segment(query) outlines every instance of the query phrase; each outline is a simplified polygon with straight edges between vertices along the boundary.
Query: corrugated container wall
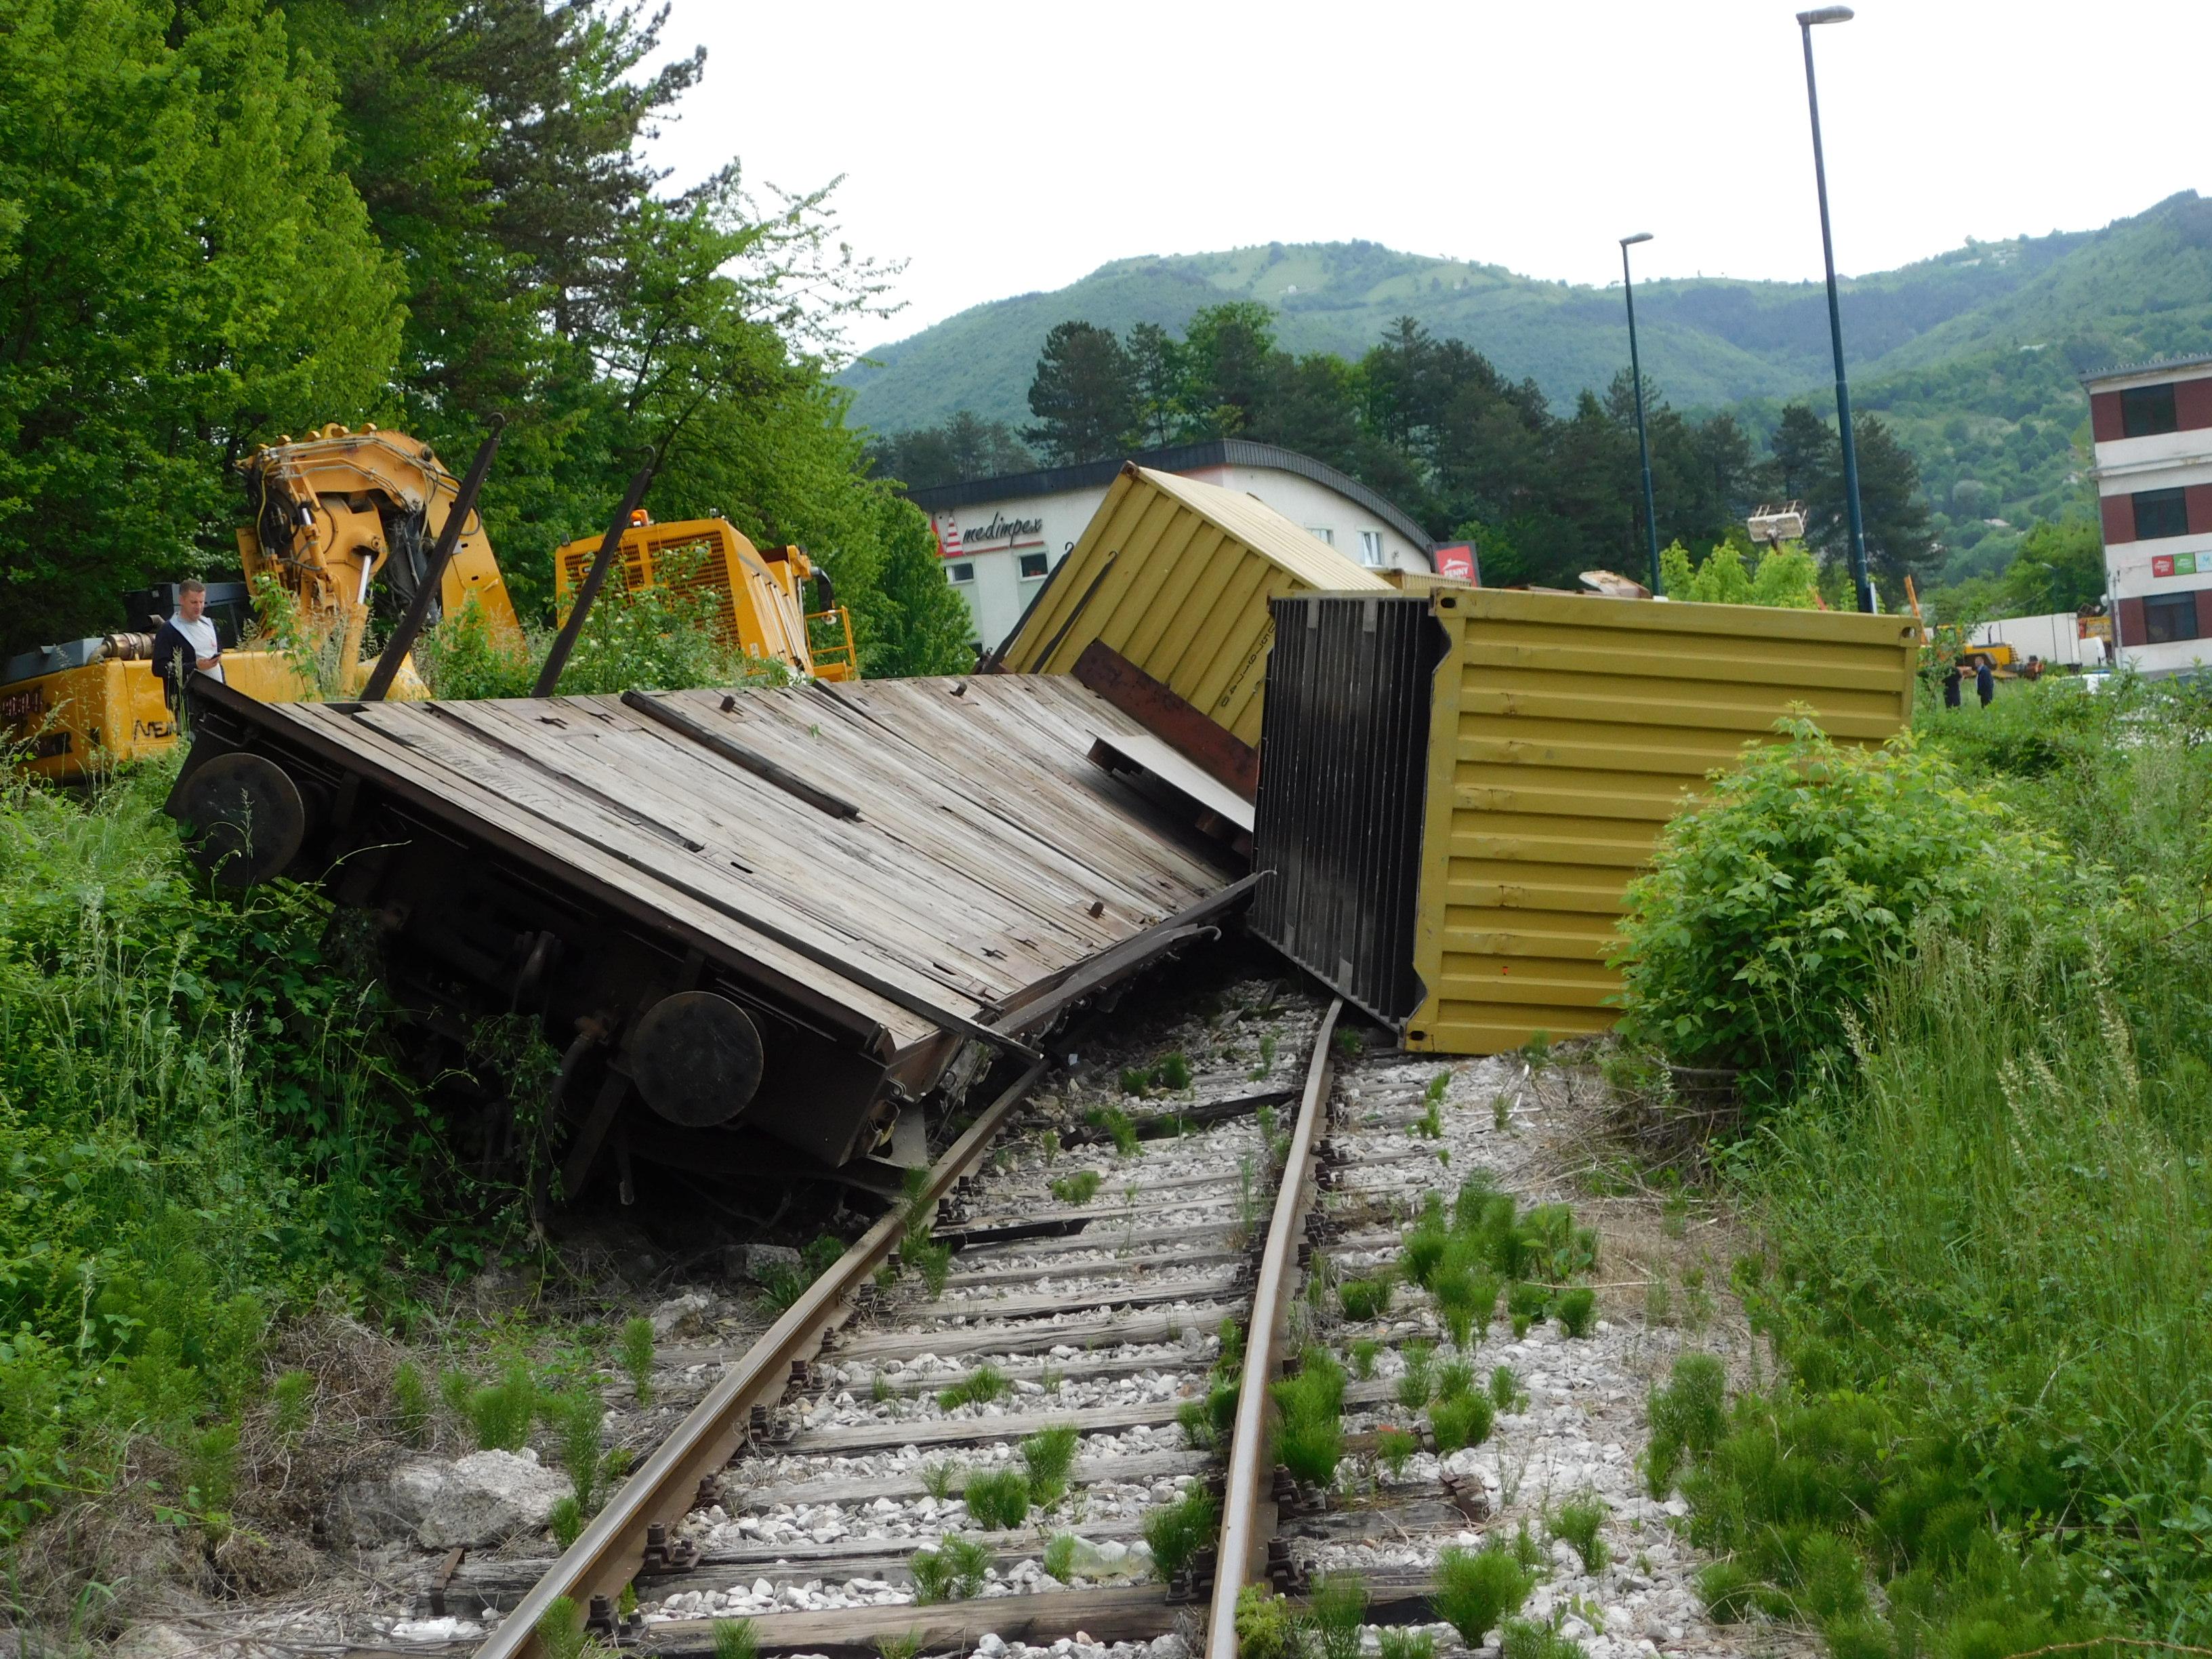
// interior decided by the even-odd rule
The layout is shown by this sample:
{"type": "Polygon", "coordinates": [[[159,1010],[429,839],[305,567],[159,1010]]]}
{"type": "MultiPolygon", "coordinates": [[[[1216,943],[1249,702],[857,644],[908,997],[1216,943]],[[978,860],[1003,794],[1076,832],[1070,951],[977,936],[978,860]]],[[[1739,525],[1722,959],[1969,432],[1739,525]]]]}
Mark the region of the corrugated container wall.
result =
{"type": "Polygon", "coordinates": [[[1801,703],[1837,738],[1879,743],[1910,720],[1919,636],[1911,618],[1469,589],[1416,597],[1294,598],[1274,604],[1279,643],[1273,660],[1255,831],[1255,866],[1278,873],[1261,888],[1252,921],[1261,934],[1376,1017],[1400,1028],[1407,1048],[1476,1054],[1609,1028],[1620,975],[1607,966],[1626,890],[1685,796],[1801,703]],[[1417,722],[1426,750],[1418,776],[1370,753],[1417,722]],[[1397,851],[1408,813],[1419,817],[1418,876],[1407,881],[1397,851]],[[1372,706],[1365,739],[1311,710],[1372,706]]]}
{"type": "Polygon", "coordinates": [[[1133,465],[1125,466],[1074,547],[1041,591],[1001,655],[1006,672],[1068,673],[1092,640],[1101,641],[1249,745],[1260,741],[1267,656],[1273,636],[1270,600],[1307,591],[1389,592],[1387,583],[1250,495],[1133,465]]]}

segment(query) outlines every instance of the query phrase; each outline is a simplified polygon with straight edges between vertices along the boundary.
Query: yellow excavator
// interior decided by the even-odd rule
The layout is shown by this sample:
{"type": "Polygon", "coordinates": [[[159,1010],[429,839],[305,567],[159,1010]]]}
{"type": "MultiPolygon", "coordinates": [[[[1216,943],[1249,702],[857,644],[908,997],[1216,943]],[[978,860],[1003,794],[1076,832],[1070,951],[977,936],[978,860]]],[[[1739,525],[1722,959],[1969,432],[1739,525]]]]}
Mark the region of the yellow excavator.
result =
{"type": "MultiPolygon", "coordinates": [[[[331,661],[327,678],[346,693],[360,690],[374,664],[361,659],[364,637],[386,634],[412,602],[460,486],[428,445],[398,431],[330,424],[300,441],[287,436],[241,463],[252,521],[236,532],[247,582],[270,577],[289,599],[302,637],[331,661]]],[[[157,754],[176,742],[177,725],[150,664],[153,635],[174,601],[170,589],[128,595],[126,630],[25,652],[0,665],[0,741],[28,770],[56,781],[78,781],[103,766],[157,754]]],[[[655,526],[639,514],[622,540],[620,567],[630,588],[657,583],[665,564],[684,586],[714,590],[713,614],[726,639],[750,656],[779,660],[798,675],[840,679],[859,677],[848,614],[828,591],[828,578],[795,546],[763,552],[720,518],[655,526]],[[802,598],[810,576],[824,590],[821,608],[810,615],[802,598]]],[[[239,649],[249,591],[241,586],[210,593],[229,685],[265,702],[293,701],[317,694],[289,653],[251,641],[239,649]]],[[[519,630],[517,613],[479,517],[471,512],[442,574],[429,621],[474,601],[495,629],[519,630]]],[[[555,556],[556,588],[565,601],[599,546],[594,538],[566,544],[555,556]]],[[[410,663],[403,662],[388,695],[406,698],[428,695],[410,663]]]]}

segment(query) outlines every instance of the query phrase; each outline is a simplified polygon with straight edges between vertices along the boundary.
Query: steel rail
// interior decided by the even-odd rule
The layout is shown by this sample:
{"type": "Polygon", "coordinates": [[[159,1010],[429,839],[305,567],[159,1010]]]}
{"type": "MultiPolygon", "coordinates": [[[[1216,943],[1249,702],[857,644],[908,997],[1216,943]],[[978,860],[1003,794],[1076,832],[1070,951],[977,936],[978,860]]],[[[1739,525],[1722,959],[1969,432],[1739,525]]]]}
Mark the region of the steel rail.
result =
{"type": "MultiPolygon", "coordinates": [[[[723,1376],[515,1608],[477,1649],[475,1659],[545,1659],[535,1627],[558,1597],[570,1597],[580,1623],[593,1595],[617,1596],[634,1578],[644,1560],[649,1526],[672,1526],[694,1507],[699,1483],[724,1468],[748,1436],[751,1407],[772,1402],[789,1382],[792,1362],[813,1357],[827,1333],[903,1236],[906,1212],[899,1207],[878,1220],[723,1376]]],[[[930,1170],[916,1206],[927,1210],[968,1173],[1047,1069],[1040,1060],[985,1109],[930,1170]]]]}
{"type": "Polygon", "coordinates": [[[1297,1248],[1316,1190],[1314,1158],[1331,1090],[1333,1036],[1345,1000],[1337,997],[1321,1022],[1260,1266],[1250,1314],[1238,1407],[1233,1432],[1205,1648],[1206,1659],[1237,1659],[1235,1619],[1239,1592],[1265,1575],[1267,1547],[1275,1528],[1269,1386],[1279,1371],[1298,1280],[1297,1248]]]}

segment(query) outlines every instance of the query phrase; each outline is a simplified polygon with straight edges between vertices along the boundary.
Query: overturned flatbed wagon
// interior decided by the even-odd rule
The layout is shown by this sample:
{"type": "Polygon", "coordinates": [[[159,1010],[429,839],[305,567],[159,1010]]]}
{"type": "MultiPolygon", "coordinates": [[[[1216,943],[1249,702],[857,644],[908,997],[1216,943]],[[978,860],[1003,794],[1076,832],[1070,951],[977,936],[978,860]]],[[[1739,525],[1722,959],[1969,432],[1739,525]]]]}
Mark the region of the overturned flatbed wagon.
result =
{"type": "Polygon", "coordinates": [[[263,704],[216,685],[197,693],[198,738],[169,802],[219,881],[239,887],[280,875],[322,882],[337,904],[369,918],[391,992],[426,1030],[458,1046],[483,1015],[533,1015],[563,1059],[544,1115],[567,1126],[560,1156],[566,1193],[580,1193],[604,1150],[708,1172],[865,1171],[896,1139],[909,1163],[920,1152],[918,1101],[941,1084],[956,1089],[998,1052],[1019,1055],[1071,1007],[1191,938],[1246,894],[1236,854],[1198,830],[1171,791],[1133,782],[1091,759],[1094,749],[1141,741],[1141,728],[1071,679],[1010,676],[484,702],[263,704]]]}

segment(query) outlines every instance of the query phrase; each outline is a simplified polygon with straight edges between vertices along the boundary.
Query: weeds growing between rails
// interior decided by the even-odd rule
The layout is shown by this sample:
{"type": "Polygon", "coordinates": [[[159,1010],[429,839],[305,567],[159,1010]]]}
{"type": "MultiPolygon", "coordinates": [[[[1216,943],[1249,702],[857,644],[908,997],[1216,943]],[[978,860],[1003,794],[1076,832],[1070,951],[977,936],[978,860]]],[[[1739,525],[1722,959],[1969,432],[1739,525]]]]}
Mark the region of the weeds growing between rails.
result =
{"type": "MultiPolygon", "coordinates": [[[[1889,799],[1914,817],[1913,790],[1954,788],[1991,822],[1972,837],[1971,904],[1932,903],[1887,940],[1856,988],[1814,1012],[1839,1036],[1788,1080],[1758,1131],[1723,1160],[1759,1221],[1766,1250],[1740,1266],[1738,1285],[1788,1368],[1787,1385],[1721,1407],[1717,1373],[1683,1375],[1656,1401],[1653,1486],[1680,1468],[1698,1542],[1723,1554],[1702,1585],[1717,1615],[1759,1609],[1817,1626],[1847,1659],[1937,1652],[1998,1656],[2106,1635],[2205,1646],[2212,1638],[2212,927],[2204,899],[2212,884],[2212,686],[2119,683],[2094,698],[2067,683],[2010,689],[1993,710],[1936,716],[1889,799]]],[[[1730,832],[1765,833],[1751,811],[1730,832]]]]}

